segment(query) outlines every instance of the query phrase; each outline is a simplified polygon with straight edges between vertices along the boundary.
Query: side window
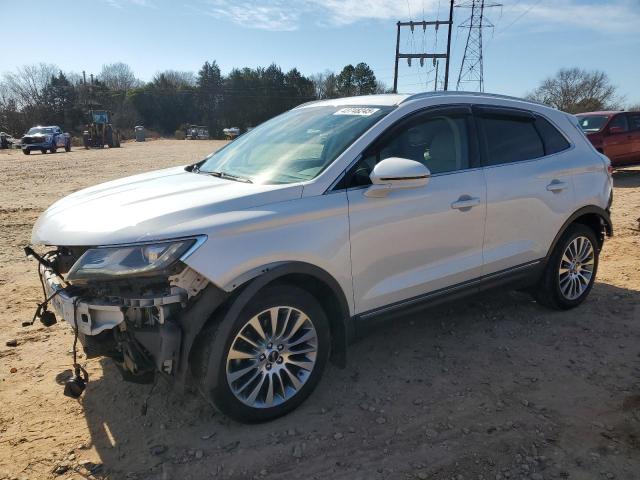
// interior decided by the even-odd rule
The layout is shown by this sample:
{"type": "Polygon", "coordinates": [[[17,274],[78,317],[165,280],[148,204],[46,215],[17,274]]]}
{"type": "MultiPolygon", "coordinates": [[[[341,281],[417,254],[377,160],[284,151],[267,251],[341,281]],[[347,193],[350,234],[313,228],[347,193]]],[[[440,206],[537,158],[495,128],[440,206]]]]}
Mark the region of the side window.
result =
{"type": "Polygon", "coordinates": [[[349,173],[347,183],[349,187],[370,185],[369,175],[377,163],[387,158],[394,157],[406,158],[424,164],[432,174],[444,173],[467,169],[470,167],[469,143],[469,125],[470,114],[443,111],[422,113],[405,121],[393,128],[364,153],[363,157],[349,173]]]}
{"type": "Polygon", "coordinates": [[[524,116],[517,115],[511,116],[507,114],[498,114],[494,115],[480,115],[480,122],[484,137],[487,165],[497,165],[533,159],[544,156],[544,146],[541,138],[536,129],[534,119],[524,116]]]}
{"type": "Polygon", "coordinates": [[[607,128],[616,127],[621,128],[621,130],[614,133],[620,133],[627,132],[629,129],[627,118],[625,114],[617,114],[610,122],[607,128]]]}
{"type": "Polygon", "coordinates": [[[564,136],[547,120],[540,116],[536,116],[535,126],[543,140],[545,155],[550,155],[568,149],[570,146],[564,136]]]}
{"type": "Polygon", "coordinates": [[[640,130],[640,113],[636,113],[634,112],[628,114],[629,124],[629,128],[632,130],[640,130]]]}

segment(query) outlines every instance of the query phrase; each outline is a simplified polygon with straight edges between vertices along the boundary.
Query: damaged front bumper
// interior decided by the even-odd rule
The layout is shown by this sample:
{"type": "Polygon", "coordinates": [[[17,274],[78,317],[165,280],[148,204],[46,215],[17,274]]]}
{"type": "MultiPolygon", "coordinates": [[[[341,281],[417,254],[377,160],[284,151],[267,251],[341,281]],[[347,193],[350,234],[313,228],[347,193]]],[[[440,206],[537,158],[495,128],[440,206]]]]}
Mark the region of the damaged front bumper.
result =
{"type": "Polygon", "coordinates": [[[196,336],[214,311],[226,299],[226,293],[211,284],[207,279],[191,268],[181,264],[182,269],[165,278],[130,280],[126,286],[104,282],[93,285],[65,285],[58,274],[45,265],[40,264],[40,273],[49,303],[58,315],[78,331],[78,336],[88,358],[103,355],[112,357],[126,380],[141,382],[151,381],[156,372],[161,372],[183,386],[188,368],[189,353],[196,336]]]}

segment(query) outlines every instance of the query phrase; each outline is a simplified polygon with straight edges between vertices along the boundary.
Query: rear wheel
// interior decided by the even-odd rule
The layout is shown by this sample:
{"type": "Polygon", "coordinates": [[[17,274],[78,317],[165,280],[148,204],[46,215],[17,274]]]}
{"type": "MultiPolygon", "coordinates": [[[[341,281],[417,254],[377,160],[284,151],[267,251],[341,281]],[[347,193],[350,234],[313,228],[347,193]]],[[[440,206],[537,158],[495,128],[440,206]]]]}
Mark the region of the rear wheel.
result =
{"type": "Polygon", "coordinates": [[[27,149],[24,149],[22,150],[23,154],[28,155],[31,153],[31,150],[27,149]]]}
{"type": "Polygon", "coordinates": [[[593,230],[586,226],[579,224],[573,224],[567,229],[558,242],[547,264],[541,281],[536,292],[536,300],[547,307],[564,310],[576,307],[585,300],[594,284],[599,258],[599,243],[593,230]]]}
{"type": "Polygon", "coordinates": [[[70,152],[71,150],[71,142],[69,139],[65,144],[65,152],[70,152]]]}
{"type": "Polygon", "coordinates": [[[46,154],[47,153],[47,149],[40,149],[42,154],[46,154]]]}
{"type": "Polygon", "coordinates": [[[52,154],[56,153],[57,152],[57,148],[55,145],[53,146],[49,149],[52,154]]]}
{"type": "Polygon", "coordinates": [[[287,413],[299,406],[310,394],[318,383],[327,361],[330,347],[330,334],[326,315],[316,299],[306,291],[292,286],[280,285],[265,288],[252,299],[236,319],[228,320],[232,324],[230,329],[220,325],[211,326],[204,334],[193,362],[193,371],[199,382],[204,395],[226,414],[240,421],[251,422],[267,421],[287,413]],[[222,331],[229,331],[222,351],[216,351],[212,348],[216,335],[222,331]],[[208,389],[204,382],[211,367],[217,369],[218,385],[208,389]]]}

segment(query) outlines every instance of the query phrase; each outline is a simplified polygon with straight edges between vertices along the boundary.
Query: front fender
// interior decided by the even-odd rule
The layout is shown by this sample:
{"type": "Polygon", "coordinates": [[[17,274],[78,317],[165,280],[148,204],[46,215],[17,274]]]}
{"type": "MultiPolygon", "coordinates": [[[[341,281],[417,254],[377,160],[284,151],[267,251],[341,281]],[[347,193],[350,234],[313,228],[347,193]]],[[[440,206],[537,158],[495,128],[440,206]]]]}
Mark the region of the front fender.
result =
{"type": "Polygon", "coordinates": [[[254,278],[237,289],[219,321],[219,325],[212,350],[214,354],[210,357],[206,375],[202,386],[208,390],[215,389],[220,381],[219,374],[219,362],[230,338],[234,320],[257,293],[265,286],[279,279],[292,274],[304,275],[319,280],[329,287],[334,294],[341,318],[329,318],[332,329],[332,361],[340,366],[344,366],[346,362],[346,349],[349,342],[354,336],[352,322],[350,322],[348,303],[344,294],[337,281],[325,271],[313,265],[302,262],[286,262],[273,267],[265,267],[263,274],[254,278]]]}

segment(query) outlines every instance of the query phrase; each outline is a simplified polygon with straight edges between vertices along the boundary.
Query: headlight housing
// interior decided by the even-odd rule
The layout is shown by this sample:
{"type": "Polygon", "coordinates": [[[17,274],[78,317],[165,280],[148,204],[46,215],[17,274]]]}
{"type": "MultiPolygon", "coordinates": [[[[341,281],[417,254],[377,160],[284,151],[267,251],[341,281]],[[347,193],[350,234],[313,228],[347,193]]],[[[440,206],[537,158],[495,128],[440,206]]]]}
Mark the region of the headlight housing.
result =
{"type": "Polygon", "coordinates": [[[111,280],[123,278],[155,275],[166,270],[187,253],[191,251],[202,242],[197,239],[192,238],[151,243],[121,246],[92,248],[86,251],[76,262],[68,272],[66,279],[71,282],[83,282],[91,280],[111,280]]]}

